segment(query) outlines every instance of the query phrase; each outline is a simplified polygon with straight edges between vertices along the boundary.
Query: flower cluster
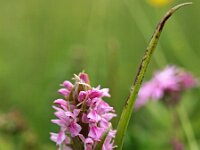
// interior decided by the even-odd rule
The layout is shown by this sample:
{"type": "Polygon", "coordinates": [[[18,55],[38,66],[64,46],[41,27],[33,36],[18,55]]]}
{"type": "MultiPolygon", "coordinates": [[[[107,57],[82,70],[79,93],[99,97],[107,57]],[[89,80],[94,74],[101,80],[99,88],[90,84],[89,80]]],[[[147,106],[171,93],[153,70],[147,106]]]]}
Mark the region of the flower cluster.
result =
{"type": "Polygon", "coordinates": [[[102,100],[103,97],[110,97],[108,88],[100,89],[100,85],[96,88],[91,87],[89,79],[87,73],[80,73],[79,75],[74,77],[75,83],[73,84],[68,81],[64,81],[62,85],[60,85],[64,87],[58,90],[59,93],[64,96],[64,99],[58,99],[54,101],[55,106],[52,107],[56,110],[55,115],[58,118],[51,121],[56,124],[60,127],[59,133],[51,133],[51,140],[55,142],[59,148],[70,149],[78,149],[91,150],[95,149],[96,145],[103,139],[104,139],[102,150],[112,150],[115,146],[113,145],[114,141],[113,140],[115,136],[116,131],[112,129],[110,121],[115,115],[113,107],[110,107],[109,104],[102,100]],[[79,146],[79,148],[76,147],[79,146]]]}
{"type": "Polygon", "coordinates": [[[139,108],[147,103],[150,99],[154,100],[158,100],[163,99],[167,104],[172,105],[177,104],[177,103],[180,99],[181,93],[186,90],[197,86],[198,82],[196,78],[194,78],[192,74],[174,66],[168,66],[163,70],[155,73],[154,77],[149,81],[143,84],[138,94],[138,97],[136,101],[135,106],[137,108],[139,108]]]}

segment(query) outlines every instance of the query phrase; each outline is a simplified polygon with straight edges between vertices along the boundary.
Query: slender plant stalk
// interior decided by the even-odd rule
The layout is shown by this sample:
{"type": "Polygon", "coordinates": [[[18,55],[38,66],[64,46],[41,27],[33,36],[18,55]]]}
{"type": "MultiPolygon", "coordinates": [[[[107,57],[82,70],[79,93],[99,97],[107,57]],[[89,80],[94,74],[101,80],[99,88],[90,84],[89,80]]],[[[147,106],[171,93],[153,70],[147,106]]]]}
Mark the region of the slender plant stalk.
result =
{"type": "Polygon", "coordinates": [[[60,149],[61,150],[63,150],[63,144],[61,144],[60,149]]]}
{"type": "Polygon", "coordinates": [[[117,149],[120,150],[122,149],[124,136],[126,132],[128,125],[130,119],[132,114],[134,102],[135,102],[137,95],[143,80],[144,76],[154,50],[155,50],[157,44],[161,33],[166,22],[175,11],[182,7],[193,3],[182,3],[170,9],[164,16],[159,23],[152,37],[146,50],[141,63],[139,67],[138,72],[135,79],[130,91],[130,92],[124,107],[119,121],[117,129],[117,133],[115,141],[116,145],[118,146],[117,149]]]}
{"type": "Polygon", "coordinates": [[[196,141],[192,126],[191,127],[190,121],[188,115],[183,106],[184,105],[180,105],[177,110],[178,115],[182,125],[183,129],[184,130],[189,144],[190,150],[199,150],[198,145],[196,141]]]}

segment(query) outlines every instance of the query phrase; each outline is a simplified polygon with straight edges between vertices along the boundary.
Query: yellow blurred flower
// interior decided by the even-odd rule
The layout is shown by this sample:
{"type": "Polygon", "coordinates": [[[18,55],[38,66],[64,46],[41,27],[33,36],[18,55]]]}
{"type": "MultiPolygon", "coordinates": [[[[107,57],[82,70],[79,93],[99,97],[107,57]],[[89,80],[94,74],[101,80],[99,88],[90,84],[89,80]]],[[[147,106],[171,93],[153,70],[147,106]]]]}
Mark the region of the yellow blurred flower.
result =
{"type": "Polygon", "coordinates": [[[159,6],[157,7],[162,6],[163,6],[168,4],[173,0],[148,0],[150,4],[154,6],[159,6]]]}

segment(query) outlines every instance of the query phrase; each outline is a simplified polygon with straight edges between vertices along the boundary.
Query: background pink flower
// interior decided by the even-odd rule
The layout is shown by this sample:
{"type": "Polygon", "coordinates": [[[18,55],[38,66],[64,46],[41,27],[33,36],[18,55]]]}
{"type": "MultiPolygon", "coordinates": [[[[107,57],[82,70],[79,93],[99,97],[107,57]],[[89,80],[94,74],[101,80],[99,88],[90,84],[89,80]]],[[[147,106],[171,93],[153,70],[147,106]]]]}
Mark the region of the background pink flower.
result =
{"type": "Polygon", "coordinates": [[[153,77],[150,81],[144,83],[140,89],[139,94],[138,92],[138,97],[135,103],[135,108],[137,109],[141,107],[146,104],[149,100],[160,100],[166,97],[167,97],[169,102],[174,104],[176,103],[180,100],[181,94],[184,91],[192,88],[197,86],[198,84],[198,80],[190,73],[175,66],[167,66],[166,68],[162,70],[155,73],[153,77]]]}

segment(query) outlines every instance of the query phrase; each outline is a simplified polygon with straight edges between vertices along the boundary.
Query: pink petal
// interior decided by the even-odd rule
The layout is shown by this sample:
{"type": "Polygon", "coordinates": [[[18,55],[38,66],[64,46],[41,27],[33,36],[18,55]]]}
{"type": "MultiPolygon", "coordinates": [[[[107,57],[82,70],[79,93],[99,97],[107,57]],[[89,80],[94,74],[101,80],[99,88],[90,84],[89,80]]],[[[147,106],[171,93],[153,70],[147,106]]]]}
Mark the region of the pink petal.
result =
{"type": "Polygon", "coordinates": [[[61,127],[65,127],[65,124],[67,124],[63,121],[58,119],[55,119],[51,120],[51,122],[56,124],[61,127]]]}
{"type": "Polygon", "coordinates": [[[103,96],[103,92],[101,90],[93,89],[89,91],[89,96],[87,96],[91,99],[97,98],[101,98],[103,96]]]}
{"type": "Polygon", "coordinates": [[[154,89],[155,89],[157,85],[156,86],[156,82],[149,81],[149,82],[144,83],[140,89],[138,94],[138,98],[137,98],[134,106],[137,110],[138,109],[144,105],[149,101],[149,99],[153,97],[154,99],[155,97],[156,96],[152,94],[154,94],[154,89]]]}
{"type": "Polygon", "coordinates": [[[73,84],[69,81],[64,81],[62,85],[68,90],[71,91],[73,87],[73,84]]]}
{"type": "Polygon", "coordinates": [[[95,110],[91,110],[89,114],[87,115],[87,119],[88,118],[90,122],[96,122],[97,123],[101,118],[97,113],[97,111],[95,110]]]}
{"type": "Polygon", "coordinates": [[[103,101],[99,98],[92,98],[94,99],[89,99],[86,101],[87,103],[86,102],[87,106],[91,107],[95,107],[100,101],[103,101]]]}
{"type": "Polygon", "coordinates": [[[116,131],[117,130],[110,130],[105,140],[103,145],[102,150],[114,150],[112,149],[116,146],[113,146],[114,142],[112,139],[115,137],[116,131]]]}
{"type": "Polygon", "coordinates": [[[86,96],[87,96],[87,92],[85,91],[80,91],[78,98],[78,101],[81,102],[84,100],[85,100],[86,96]]]}
{"type": "Polygon", "coordinates": [[[68,111],[66,111],[65,114],[67,117],[75,118],[76,117],[72,112],[68,111]]]}
{"type": "Polygon", "coordinates": [[[89,79],[88,74],[84,73],[80,73],[79,76],[81,80],[85,83],[89,84],[90,83],[89,79]]]}
{"type": "Polygon", "coordinates": [[[74,137],[78,135],[81,130],[81,126],[75,122],[72,122],[69,127],[69,131],[70,131],[72,137],[74,137]]]}
{"type": "Polygon", "coordinates": [[[150,99],[144,98],[146,99],[138,98],[137,99],[134,106],[137,110],[141,107],[145,105],[149,100],[150,99]]]}
{"type": "Polygon", "coordinates": [[[87,118],[87,114],[83,113],[82,116],[81,120],[82,120],[83,123],[89,123],[89,119],[87,118]]]}
{"type": "Polygon", "coordinates": [[[107,129],[109,126],[109,122],[105,119],[103,118],[101,119],[99,124],[101,128],[107,129]]]}
{"type": "Polygon", "coordinates": [[[103,94],[103,98],[105,96],[106,97],[110,97],[109,90],[108,88],[105,88],[101,89],[101,90],[103,94]]]}
{"type": "Polygon", "coordinates": [[[56,142],[57,145],[63,144],[61,143],[65,140],[65,136],[66,137],[64,132],[61,130],[58,134],[56,133],[50,133],[51,135],[50,139],[55,142],[56,142]]]}
{"type": "Polygon", "coordinates": [[[93,144],[95,142],[90,138],[86,138],[85,141],[86,144],[93,144]]]}
{"type": "Polygon", "coordinates": [[[196,81],[198,80],[194,78],[192,74],[188,73],[184,73],[180,74],[180,79],[181,85],[183,89],[189,89],[194,87],[197,86],[198,81],[196,81]]]}
{"type": "Polygon", "coordinates": [[[65,112],[62,110],[61,111],[57,111],[53,114],[60,119],[62,119],[66,118],[65,112]]]}
{"type": "Polygon", "coordinates": [[[110,105],[104,101],[103,100],[99,100],[101,101],[98,101],[97,106],[96,108],[99,114],[103,114],[111,111],[111,112],[115,112],[114,111],[113,107],[110,107],[110,105]]]}
{"type": "Polygon", "coordinates": [[[157,72],[155,75],[153,80],[155,81],[153,82],[158,82],[159,86],[160,87],[165,89],[178,90],[179,88],[179,79],[177,75],[177,68],[174,66],[167,66],[166,68],[161,71],[157,72]]]}
{"type": "Polygon", "coordinates": [[[95,125],[92,125],[90,128],[90,130],[88,136],[92,138],[96,141],[100,141],[100,139],[105,131],[105,129],[104,128],[100,128],[95,125]]]}
{"type": "Polygon", "coordinates": [[[60,99],[58,99],[54,101],[54,105],[55,104],[62,108],[62,109],[67,110],[67,106],[68,104],[66,100],[60,99]]]}
{"type": "Polygon", "coordinates": [[[77,117],[79,115],[80,111],[80,109],[74,109],[73,111],[74,117],[77,117]]]}
{"type": "Polygon", "coordinates": [[[70,91],[64,88],[62,88],[58,90],[58,94],[59,93],[64,96],[68,96],[70,92],[70,91]]]}
{"type": "Polygon", "coordinates": [[[85,150],[93,150],[93,145],[94,141],[90,138],[86,138],[84,144],[84,146],[85,150]]]}
{"type": "Polygon", "coordinates": [[[166,90],[159,87],[156,88],[154,88],[154,91],[151,96],[152,100],[160,100],[164,95],[164,90],[166,90]]]}
{"type": "Polygon", "coordinates": [[[112,118],[118,116],[116,114],[112,113],[106,113],[102,115],[100,115],[108,121],[110,121],[112,118]]]}

